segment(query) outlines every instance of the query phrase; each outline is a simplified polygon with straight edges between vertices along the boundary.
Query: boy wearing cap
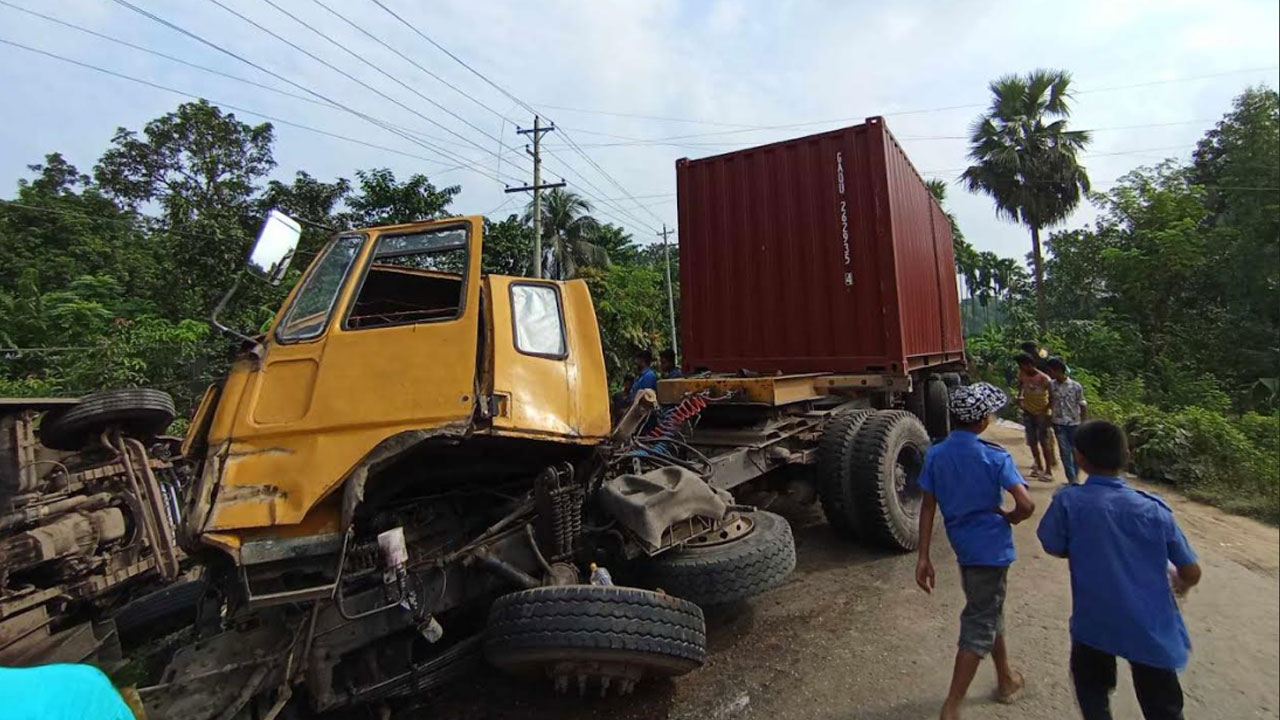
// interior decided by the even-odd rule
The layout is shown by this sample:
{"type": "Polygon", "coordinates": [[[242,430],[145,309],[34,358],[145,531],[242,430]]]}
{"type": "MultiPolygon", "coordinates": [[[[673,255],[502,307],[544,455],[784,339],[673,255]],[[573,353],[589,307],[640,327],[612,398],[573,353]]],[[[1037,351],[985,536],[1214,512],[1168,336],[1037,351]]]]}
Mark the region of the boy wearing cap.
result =
{"type": "Polygon", "coordinates": [[[958,559],[966,604],[961,616],[960,635],[951,685],[939,717],[943,720],[959,719],[961,705],[983,657],[992,654],[999,684],[995,696],[999,702],[1012,702],[1025,683],[1021,674],[1010,668],[1004,636],[1003,606],[1006,592],[1008,567],[1016,559],[1011,526],[1032,516],[1035,506],[1010,454],[1000,446],[980,440],[979,436],[989,425],[993,414],[1008,401],[1004,392],[986,382],[955,388],[950,395],[951,435],[928,450],[919,479],[923,494],[919,531],[919,555],[916,576],[918,585],[929,594],[935,585],[935,575],[929,552],[936,507],[941,509],[949,539],[958,559]],[[1011,510],[1002,509],[1003,491],[1013,496],[1015,507],[1011,510]]]}

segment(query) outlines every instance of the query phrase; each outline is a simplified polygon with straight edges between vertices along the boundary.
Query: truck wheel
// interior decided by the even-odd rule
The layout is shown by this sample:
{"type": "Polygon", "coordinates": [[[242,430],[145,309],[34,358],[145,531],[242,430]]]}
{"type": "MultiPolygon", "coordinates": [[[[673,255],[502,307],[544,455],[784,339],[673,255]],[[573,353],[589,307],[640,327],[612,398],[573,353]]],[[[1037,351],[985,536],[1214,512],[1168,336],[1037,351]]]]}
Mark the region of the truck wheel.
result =
{"type": "Polygon", "coordinates": [[[947,388],[949,390],[953,389],[962,385],[967,384],[961,374],[957,372],[948,372],[940,375],[947,388]]]}
{"type": "Polygon", "coordinates": [[[68,408],[49,412],[42,419],[39,430],[40,440],[47,447],[60,450],[73,451],[80,450],[99,433],[113,426],[119,427],[125,435],[147,440],[164,432],[176,416],[173,400],[167,393],[152,389],[136,388],[100,392],[87,395],[77,404],[68,408]]]}
{"type": "Polygon", "coordinates": [[[583,693],[590,678],[603,695],[611,686],[621,693],[629,692],[637,680],[647,676],[665,677],[682,675],[704,664],[706,653],[705,621],[700,607],[687,600],[639,588],[612,586],[574,585],[535,588],[498,597],[490,610],[484,643],[485,656],[496,667],[516,674],[546,674],[554,677],[558,690],[566,690],[571,679],[583,693]]]}
{"type": "Polygon", "coordinates": [[[921,494],[918,479],[929,444],[929,437],[919,420],[907,412],[890,410],[877,412],[864,422],[853,442],[853,528],[864,539],[887,548],[906,551],[916,548],[918,543],[918,528],[921,494]]]}
{"type": "Polygon", "coordinates": [[[817,470],[819,497],[825,516],[832,527],[842,534],[849,535],[853,533],[852,503],[853,499],[852,455],[854,439],[864,421],[873,414],[873,410],[859,409],[835,415],[827,421],[820,439],[817,454],[817,470]]]}
{"type": "Polygon", "coordinates": [[[936,440],[944,438],[949,434],[950,428],[949,401],[949,386],[945,381],[945,376],[934,375],[927,379],[924,386],[925,394],[925,410],[924,421],[930,438],[936,440]]]}
{"type": "Polygon", "coordinates": [[[730,540],[717,542],[716,538],[701,546],[687,545],[680,549],[667,552],[651,559],[648,570],[648,578],[653,585],[672,595],[706,606],[730,603],[756,595],[783,582],[795,568],[796,560],[794,538],[789,524],[783,517],[769,512],[741,513],[736,522],[747,525],[745,534],[730,540]]]}

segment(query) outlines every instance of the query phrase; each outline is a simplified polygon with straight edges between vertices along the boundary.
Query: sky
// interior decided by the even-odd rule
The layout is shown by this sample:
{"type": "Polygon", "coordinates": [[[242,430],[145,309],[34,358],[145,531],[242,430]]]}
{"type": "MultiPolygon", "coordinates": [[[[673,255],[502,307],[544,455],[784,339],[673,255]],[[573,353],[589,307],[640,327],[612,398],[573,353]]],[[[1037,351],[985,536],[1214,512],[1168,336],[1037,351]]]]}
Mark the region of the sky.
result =
{"type": "MultiPolygon", "coordinates": [[[[1133,168],[1191,155],[1195,142],[1229,109],[1232,98],[1247,86],[1280,84],[1280,4],[1272,0],[1086,0],[1059,2],[777,0],[760,2],[551,0],[537,2],[448,0],[0,0],[0,197],[12,197],[28,166],[56,150],[87,173],[120,127],[136,130],[194,97],[205,97],[255,124],[274,117],[276,177],[286,181],[301,169],[320,179],[353,178],[355,169],[388,167],[402,178],[424,172],[438,185],[461,185],[453,211],[500,216],[519,211],[528,197],[503,191],[531,180],[531,166],[516,128],[531,126],[535,111],[558,129],[544,136],[544,181],[563,180],[594,204],[597,215],[626,227],[638,242],[655,242],[661,226],[676,227],[674,162],[859,123],[882,115],[922,175],[952,182],[948,202],[967,238],[978,248],[1021,259],[1030,245],[1026,231],[996,217],[991,201],[953,184],[966,164],[966,131],[988,102],[988,82],[1001,75],[1045,67],[1069,70],[1074,78],[1073,128],[1097,130],[1082,161],[1100,191],[1133,168]],[[236,78],[218,75],[22,12],[16,6],[236,78]],[[4,43],[8,41],[179,91],[144,85],[4,43]],[[128,8],[128,3],[208,41],[204,43],[128,8]]],[[[1086,203],[1062,227],[1089,224],[1097,211],[1086,203]]]]}

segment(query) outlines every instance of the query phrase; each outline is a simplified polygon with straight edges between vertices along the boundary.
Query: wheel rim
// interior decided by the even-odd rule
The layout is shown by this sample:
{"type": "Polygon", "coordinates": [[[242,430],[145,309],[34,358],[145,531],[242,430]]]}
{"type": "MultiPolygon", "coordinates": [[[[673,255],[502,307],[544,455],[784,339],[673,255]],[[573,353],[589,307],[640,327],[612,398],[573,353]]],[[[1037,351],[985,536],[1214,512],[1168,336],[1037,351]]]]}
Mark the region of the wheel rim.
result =
{"type": "Polygon", "coordinates": [[[911,515],[918,515],[922,499],[922,493],[919,483],[919,477],[923,464],[923,457],[919,450],[909,445],[902,448],[895,459],[893,470],[894,486],[895,494],[900,507],[907,513],[911,515]]]}

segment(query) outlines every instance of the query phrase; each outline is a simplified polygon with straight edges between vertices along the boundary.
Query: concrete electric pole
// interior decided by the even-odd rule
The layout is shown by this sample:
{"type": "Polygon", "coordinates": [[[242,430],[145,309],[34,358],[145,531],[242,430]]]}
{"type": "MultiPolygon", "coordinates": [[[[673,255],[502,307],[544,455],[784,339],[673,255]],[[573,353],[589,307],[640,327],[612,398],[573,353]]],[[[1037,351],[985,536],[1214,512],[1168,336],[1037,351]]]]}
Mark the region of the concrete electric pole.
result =
{"type": "Polygon", "coordinates": [[[669,253],[668,236],[676,231],[669,230],[664,223],[662,232],[656,233],[663,238],[663,245],[667,288],[672,348],[673,353],[678,357],[679,355],[677,334],[674,310],[674,291],[672,281],[670,260],[669,253]]]}
{"type": "Polygon", "coordinates": [[[542,278],[542,235],[541,190],[545,188],[557,188],[566,186],[565,182],[541,184],[541,175],[540,139],[542,134],[556,130],[554,124],[547,127],[541,126],[539,117],[535,115],[533,128],[517,128],[517,133],[523,135],[532,135],[532,151],[526,146],[526,151],[533,159],[533,184],[512,188],[508,187],[504,192],[509,193],[532,191],[534,204],[533,220],[534,240],[533,267],[533,277],[542,278]]]}

